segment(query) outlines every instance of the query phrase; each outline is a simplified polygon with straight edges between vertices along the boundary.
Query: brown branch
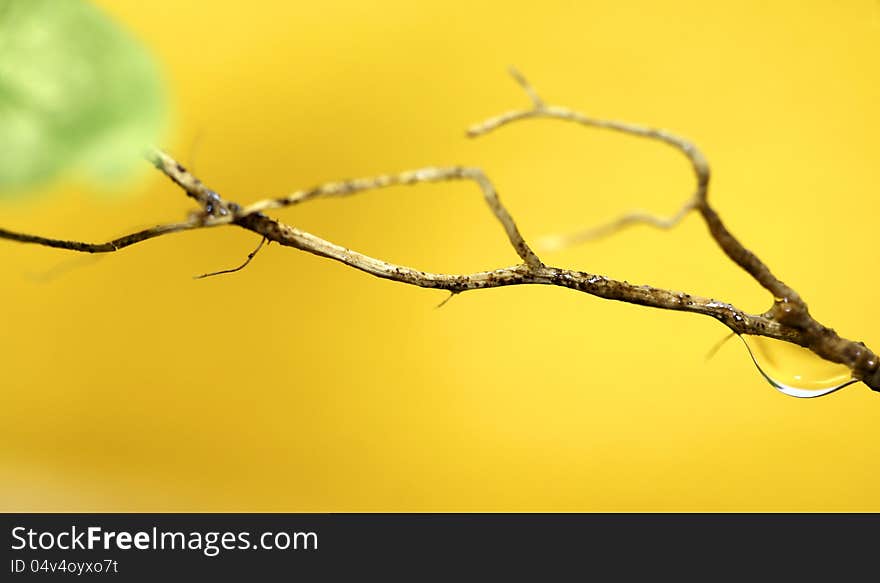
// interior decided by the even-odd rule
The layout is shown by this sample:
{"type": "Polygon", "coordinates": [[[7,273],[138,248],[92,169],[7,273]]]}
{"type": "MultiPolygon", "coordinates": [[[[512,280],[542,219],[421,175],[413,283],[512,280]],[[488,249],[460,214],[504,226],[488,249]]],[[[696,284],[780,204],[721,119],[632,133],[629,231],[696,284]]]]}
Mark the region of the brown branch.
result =
{"type": "Polygon", "coordinates": [[[202,274],[194,277],[194,279],[200,279],[239,272],[248,266],[261,249],[266,242],[266,238],[262,237],[256,248],[248,254],[244,262],[236,267],[202,274]]]}
{"type": "Polygon", "coordinates": [[[533,103],[529,109],[511,111],[477,124],[468,131],[468,136],[480,136],[518,120],[545,118],[557,119],[592,127],[609,129],[666,143],[683,153],[690,162],[697,181],[696,192],[675,216],[663,220],[644,213],[631,213],[609,225],[555,241],[562,244],[608,234],[628,224],[643,222],[670,229],[693,208],[699,212],[716,242],[729,257],[774,296],[773,308],[762,314],[749,314],[730,304],[687,293],[614,280],[601,275],[546,266],[525,241],[510,213],[502,204],[491,182],[479,169],[461,166],[425,168],[399,173],[325,184],[278,198],[263,200],[244,207],[224,199],[162,151],[150,151],[147,159],[200,204],[201,212],[189,222],[155,227],[101,245],[57,240],[0,230],[0,238],[92,253],[111,252],[152,237],[183,230],[232,224],[261,235],[266,240],[334,260],[372,275],[419,287],[445,290],[454,295],[469,290],[528,284],[555,285],[601,297],[656,308],[697,313],[715,318],[735,333],[764,336],[804,346],[824,359],[849,366],[855,380],[860,380],[873,389],[880,390],[880,359],[862,343],[844,339],[812,318],[805,303],[795,291],[781,282],[759,258],[743,246],[727,229],[708,201],[710,173],[705,157],[693,144],[667,131],[622,122],[597,119],[566,108],[547,105],[521,74],[511,71],[533,103]],[[266,211],[300,204],[319,197],[345,196],[391,186],[462,180],[475,182],[522,263],[489,271],[466,274],[431,273],[374,258],[336,244],[267,216],[266,211]]]}
{"type": "Polygon", "coordinates": [[[696,199],[691,199],[686,202],[675,214],[669,217],[659,217],[645,211],[639,210],[631,211],[607,223],[568,234],[545,236],[539,240],[538,245],[541,249],[552,250],[557,250],[612,235],[626,227],[637,224],[646,224],[661,229],[671,229],[680,223],[690,211],[694,209],[697,203],[696,199]]]}
{"type": "Polygon", "coordinates": [[[171,233],[205,227],[212,225],[199,221],[191,221],[181,223],[160,225],[124,236],[105,243],[87,243],[67,240],[53,239],[10,231],[5,229],[0,229],[0,239],[6,239],[19,242],[36,244],[44,246],[69,250],[88,253],[103,253],[114,252],[139,242],[171,233]]]}
{"type": "Polygon", "coordinates": [[[256,202],[243,209],[240,214],[245,216],[273,209],[296,205],[320,197],[346,196],[367,190],[382,188],[397,185],[410,185],[428,182],[467,180],[473,181],[479,186],[490,209],[504,228],[510,242],[524,262],[531,267],[537,268],[543,265],[541,261],[524,240],[510,214],[502,204],[492,184],[480,169],[457,166],[443,168],[429,167],[397,174],[387,174],[374,177],[325,184],[308,190],[298,191],[284,197],[256,202]]]}
{"type": "Polygon", "coordinates": [[[239,210],[238,205],[224,201],[217,193],[209,188],[197,178],[189,172],[178,162],[165,153],[157,149],[151,149],[145,156],[153,165],[187,193],[192,198],[197,201],[202,208],[205,217],[227,217],[239,210]]]}

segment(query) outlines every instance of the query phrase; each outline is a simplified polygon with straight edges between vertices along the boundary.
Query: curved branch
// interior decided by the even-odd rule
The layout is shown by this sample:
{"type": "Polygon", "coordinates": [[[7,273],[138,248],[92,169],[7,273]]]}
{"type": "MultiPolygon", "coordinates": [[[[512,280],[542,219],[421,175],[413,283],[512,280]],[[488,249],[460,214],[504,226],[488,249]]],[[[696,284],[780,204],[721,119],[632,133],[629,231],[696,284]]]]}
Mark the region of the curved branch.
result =
{"type": "Polygon", "coordinates": [[[531,99],[533,107],[527,110],[513,110],[488,119],[471,127],[466,134],[470,137],[481,136],[513,122],[525,119],[551,118],[597,128],[612,130],[635,136],[656,140],[676,148],[688,158],[696,177],[697,188],[693,198],[695,207],[701,214],[713,238],[729,258],[751,275],[758,283],[772,294],[775,303],[765,315],[802,332],[799,344],[808,348],[822,358],[849,366],[856,377],[875,389],[880,390],[880,359],[862,343],[855,342],[839,337],[834,330],[824,326],[811,317],[806,303],[796,291],[779,280],[763,262],[730,233],[708,201],[708,191],[710,172],[706,158],[696,146],[687,140],[667,131],[624,122],[593,118],[568,108],[546,105],[524,77],[514,70],[512,74],[531,99]]]}
{"type": "Polygon", "coordinates": [[[160,225],[121,237],[105,243],[92,243],[48,238],[11,231],[4,229],[0,229],[0,239],[6,239],[18,242],[36,244],[49,247],[88,253],[105,253],[114,252],[139,242],[172,233],[204,227],[212,225],[201,222],[191,221],[180,223],[160,225]]]}
{"type": "Polygon", "coordinates": [[[511,74],[531,99],[533,107],[527,110],[513,110],[488,119],[469,128],[467,132],[468,137],[478,137],[489,133],[501,127],[520,120],[546,118],[562,120],[600,129],[606,129],[662,142],[675,148],[686,156],[696,177],[697,187],[694,196],[694,207],[700,211],[713,237],[728,257],[749,273],[757,282],[771,292],[775,298],[785,299],[791,304],[801,306],[806,312],[806,306],[795,291],[776,278],[765,264],[739,242],[726,228],[720,218],[708,203],[708,190],[710,179],[710,170],[706,157],[693,143],[666,130],[613,120],[598,119],[564,107],[546,105],[526,79],[513,68],[511,74]]]}
{"type": "Polygon", "coordinates": [[[453,167],[428,167],[396,174],[385,174],[373,177],[324,184],[311,189],[298,191],[284,197],[262,200],[247,206],[239,214],[239,218],[268,210],[297,205],[317,198],[346,196],[368,190],[384,188],[397,185],[411,185],[429,182],[464,180],[474,181],[480,188],[490,209],[503,227],[512,246],[527,265],[536,268],[544,264],[524,240],[513,218],[502,204],[492,183],[479,168],[455,166],[453,167]]]}
{"type": "Polygon", "coordinates": [[[550,235],[541,238],[538,243],[540,248],[548,250],[557,250],[612,235],[626,227],[637,224],[646,224],[656,228],[666,230],[671,229],[678,225],[697,204],[696,199],[690,199],[670,217],[660,217],[641,210],[631,211],[607,223],[564,235],[550,235]]]}
{"type": "Polygon", "coordinates": [[[698,209],[717,245],[775,297],[773,307],[765,314],[749,314],[728,303],[682,292],[618,281],[597,274],[546,266],[531,249],[485,174],[477,168],[458,166],[425,168],[406,172],[326,184],[278,198],[259,201],[244,208],[221,197],[165,153],[154,149],[146,158],[201,205],[201,212],[191,221],[154,227],[107,243],[93,244],[44,238],[0,229],[0,238],[89,253],[113,252],[140,241],[178,231],[231,224],[255,232],[267,240],[331,259],[374,276],[424,288],[441,289],[455,294],[470,290],[525,284],[554,285],[609,299],[663,309],[698,313],[717,319],[735,333],[765,336],[806,347],[824,359],[849,366],[855,378],[880,391],[880,359],[862,343],[844,339],[812,318],[799,294],[776,278],[765,264],[746,248],[729,232],[708,202],[709,167],[703,154],[690,142],[667,131],[623,122],[596,119],[566,108],[547,105],[519,72],[511,71],[532,101],[533,109],[512,111],[477,124],[468,131],[469,136],[483,135],[512,122],[532,118],[553,118],[661,141],[681,151],[691,163],[698,184],[695,194],[672,219],[657,219],[643,213],[629,215],[604,228],[606,233],[633,222],[647,222],[666,228],[673,226],[692,209],[698,209]],[[265,211],[292,206],[320,197],[342,196],[389,186],[470,179],[478,184],[486,201],[523,263],[518,265],[469,274],[437,274],[383,261],[346,248],[264,215],[265,211]]]}

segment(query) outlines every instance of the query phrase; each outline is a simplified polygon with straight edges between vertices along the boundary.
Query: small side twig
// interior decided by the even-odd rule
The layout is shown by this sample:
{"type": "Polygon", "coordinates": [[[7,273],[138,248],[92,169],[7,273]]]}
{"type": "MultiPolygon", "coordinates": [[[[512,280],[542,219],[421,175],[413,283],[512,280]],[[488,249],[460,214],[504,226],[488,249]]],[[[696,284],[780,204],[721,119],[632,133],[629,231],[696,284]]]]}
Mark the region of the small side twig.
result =
{"type": "Polygon", "coordinates": [[[251,252],[248,255],[245,261],[240,265],[234,268],[227,269],[213,272],[205,273],[194,277],[194,279],[202,279],[215,276],[234,273],[242,270],[247,267],[261,249],[267,240],[265,236],[263,236],[256,248],[251,252]]]}
{"type": "Polygon", "coordinates": [[[437,309],[444,307],[451,299],[457,295],[457,293],[455,292],[450,292],[446,298],[445,298],[438,304],[434,307],[437,309]]]}
{"type": "Polygon", "coordinates": [[[668,230],[678,225],[697,204],[697,200],[691,199],[686,202],[675,214],[669,217],[662,217],[640,210],[631,211],[607,223],[568,234],[560,235],[550,235],[540,238],[537,245],[540,249],[551,251],[559,250],[612,235],[627,227],[638,224],[645,224],[659,229],[668,230]]]}

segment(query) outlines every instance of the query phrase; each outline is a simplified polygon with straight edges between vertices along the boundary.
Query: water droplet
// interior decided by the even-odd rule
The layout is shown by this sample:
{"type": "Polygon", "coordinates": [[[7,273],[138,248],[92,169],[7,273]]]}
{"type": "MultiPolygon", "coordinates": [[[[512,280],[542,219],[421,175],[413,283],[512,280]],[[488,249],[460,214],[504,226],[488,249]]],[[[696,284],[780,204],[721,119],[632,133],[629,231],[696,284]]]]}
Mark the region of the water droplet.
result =
{"type": "Polygon", "coordinates": [[[852,378],[851,370],[842,365],[825,360],[806,349],[793,344],[765,337],[749,335],[741,337],[755,365],[764,378],[775,388],[786,395],[799,398],[810,398],[824,396],[858,381],[852,378]]]}

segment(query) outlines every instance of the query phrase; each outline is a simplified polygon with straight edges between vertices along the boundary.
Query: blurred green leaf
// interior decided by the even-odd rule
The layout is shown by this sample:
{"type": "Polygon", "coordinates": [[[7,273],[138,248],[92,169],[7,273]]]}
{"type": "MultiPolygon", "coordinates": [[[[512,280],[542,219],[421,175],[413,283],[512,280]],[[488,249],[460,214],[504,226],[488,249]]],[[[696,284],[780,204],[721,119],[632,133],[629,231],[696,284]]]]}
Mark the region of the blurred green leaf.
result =
{"type": "Polygon", "coordinates": [[[166,110],[165,96],[157,68],[144,48],[128,33],[97,8],[81,0],[0,0],[0,195],[23,192],[71,170],[83,171],[93,178],[106,181],[121,178],[141,162],[142,151],[157,140],[162,128],[166,110]]]}

